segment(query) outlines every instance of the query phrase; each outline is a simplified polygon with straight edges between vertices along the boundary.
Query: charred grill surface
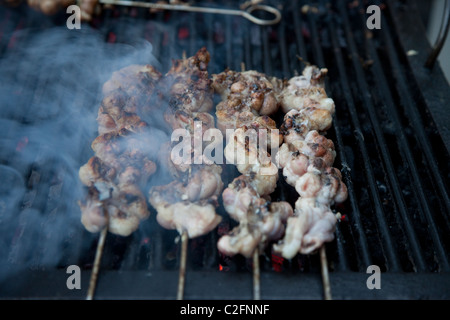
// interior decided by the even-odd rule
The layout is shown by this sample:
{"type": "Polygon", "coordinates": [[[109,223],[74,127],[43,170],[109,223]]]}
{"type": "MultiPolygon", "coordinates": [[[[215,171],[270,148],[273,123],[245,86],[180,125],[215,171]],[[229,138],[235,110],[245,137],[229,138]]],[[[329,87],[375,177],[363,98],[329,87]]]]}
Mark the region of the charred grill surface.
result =
{"type": "MultiPolygon", "coordinates": [[[[365,3],[352,1],[321,1],[306,6],[306,1],[281,2],[283,18],[276,26],[258,26],[238,17],[176,12],[152,12],[136,8],[105,8],[80,30],[67,30],[65,13],[45,16],[23,5],[12,8],[0,7],[0,126],[0,221],[0,297],[39,298],[45,297],[84,298],[99,236],[88,232],[81,223],[78,201],[84,197],[83,186],[78,178],[78,168],[89,163],[91,175],[109,176],[117,186],[120,176],[99,157],[93,158],[91,143],[97,136],[117,134],[110,142],[133,139],[133,132],[149,131],[150,145],[155,146],[168,139],[165,121],[172,113],[158,113],[159,92],[143,93],[185,53],[190,57],[204,46],[210,54],[207,69],[199,55],[197,77],[169,79],[181,85],[171,93],[178,98],[167,103],[176,111],[179,105],[197,101],[207,110],[222,101],[217,95],[213,101],[202,73],[219,74],[225,70],[251,70],[286,80],[299,75],[308,63],[327,69],[324,91],[316,95],[333,98],[335,108],[331,126],[326,111],[316,115],[327,129],[326,137],[334,143],[334,164],[348,189],[348,200],[332,208],[341,217],[336,226],[335,240],[326,245],[333,298],[449,298],[450,206],[448,191],[449,166],[448,137],[444,129],[449,113],[444,111],[450,91],[438,65],[431,71],[422,70],[419,59],[429,48],[414,4],[409,1],[388,1],[382,7],[382,29],[369,31],[366,26],[365,3]],[[379,265],[386,283],[393,283],[378,292],[365,289],[368,265],[379,265]],[[147,68],[138,82],[144,86],[131,86],[124,74],[112,73],[130,65],[154,65],[161,74],[147,68]],[[77,264],[82,269],[82,290],[76,292],[66,289],[66,267],[77,264]],[[195,95],[183,90],[192,84],[206,90],[195,95]],[[127,91],[121,93],[115,81],[120,75],[127,91]],[[415,20],[414,38],[404,25],[415,20]],[[408,56],[405,52],[417,45],[419,56],[408,56]],[[145,104],[149,108],[136,110],[136,104],[145,104]]],[[[162,228],[156,220],[156,211],[147,203],[150,215],[140,222],[135,232],[126,237],[108,233],[104,247],[96,298],[175,298],[181,243],[175,241],[179,232],[162,228]],[[137,284],[123,288],[123,282],[137,284]]],[[[251,299],[252,261],[239,255],[230,257],[217,252],[217,242],[238,224],[226,214],[220,196],[216,212],[223,218],[215,230],[189,241],[185,289],[185,299],[234,298],[251,299]]],[[[322,298],[319,254],[297,255],[292,259],[284,259],[267,246],[260,258],[261,280],[261,298],[287,299],[322,298]]],[[[148,167],[148,177],[136,176],[132,171],[135,161],[145,161],[132,151],[116,161],[129,164],[131,177],[143,179],[143,191],[158,185],[166,185],[172,180],[152,169],[164,164],[163,150],[157,149],[148,167]]],[[[299,194],[283,178],[271,196],[273,202],[287,201],[294,207],[299,194]]],[[[239,173],[234,165],[225,165],[222,174],[224,186],[228,186],[239,173]]],[[[117,202],[125,205],[136,200],[137,193],[128,188],[126,193],[117,193],[117,202]]],[[[281,110],[270,116],[280,129],[285,113],[281,110]]],[[[250,125],[274,127],[261,116],[250,125]]],[[[269,97],[270,89],[250,88],[257,95],[269,97]]],[[[174,71],[182,71],[190,66],[177,62],[174,71]]],[[[91,189],[91,199],[99,199],[102,195],[91,189]]],[[[292,128],[288,120],[281,129],[281,133],[292,128]]],[[[240,101],[251,112],[251,101],[240,101]]],[[[237,3],[230,1],[224,6],[235,7],[237,3]]],[[[170,125],[189,126],[183,121],[170,125]]],[[[224,120],[229,109],[224,105],[224,120]]]]}

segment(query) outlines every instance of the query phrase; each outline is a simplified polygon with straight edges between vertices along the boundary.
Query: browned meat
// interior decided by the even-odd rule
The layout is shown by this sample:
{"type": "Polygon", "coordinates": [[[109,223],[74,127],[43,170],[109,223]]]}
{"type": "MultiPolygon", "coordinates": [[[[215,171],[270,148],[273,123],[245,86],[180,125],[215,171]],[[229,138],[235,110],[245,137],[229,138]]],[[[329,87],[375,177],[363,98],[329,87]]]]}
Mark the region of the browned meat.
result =
{"type": "Polygon", "coordinates": [[[220,216],[216,214],[215,209],[217,198],[223,187],[220,174],[222,169],[218,166],[203,166],[198,168],[191,178],[187,179],[184,183],[176,180],[166,185],[152,187],[149,192],[149,201],[157,212],[157,220],[164,228],[177,230],[181,233],[186,230],[190,239],[207,233],[216,227],[221,220],[220,216]]]}
{"type": "Polygon", "coordinates": [[[334,214],[330,211],[329,206],[316,204],[313,198],[300,198],[296,203],[296,212],[295,216],[289,217],[287,221],[287,225],[284,238],[278,243],[274,245],[274,250],[281,253],[284,258],[289,259],[293,258],[298,253],[305,254],[309,254],[320,248],[326,242],[334,240],[334,233],[337,220],[334,214]]]}
{"type": "Polygon", "coordinates": [[[142,190],[156,170],[156,165],[153,159],[153,155],[161,142],[146,122],[141,119],[139,115],[144,113],[153,107],[150,102],[158,98],[157,84],[161,75],[151,66],[131,65],[113,73],[111,77],[103,86],[103,100],[98,112],[99,136],[92,142],[91,147],[95,154],[90,160],[79,169],[79,177],[83,184],[89,188],[85,201],[80,203],[82,214],[82,222],[88,231],[97,232],[106,226],[111,233],[128,236],[138,228],[140,221],[146,219],[150,213],[142,190]]]}
{"type": "MultiPolygon", "coordinates": [[[[238,218],[239,225],[233,229],[230,233],[221,237],[217,243],[218,248],[222,253],[230,256],[240,254],[248,258],[251,257],[256,249],[263,250],[266,245],[271,241],[279,239],[284,234],[286,221],[293,213],[292,207],[286,202],[279,202],[269,203],[263,199],[253,195],[254,199],[246,212],[241,212],[237,215],[229,214],[234,218],[238,218]]],[[[235,196],[242,196],[238,191],[235,196]]],[[[249,192],[246,189],[244,193],[249,192]]]]}
{"type": "Polygon", "coordinates": [[[287,112],[280,130],[284,135],[284,143],[280,148],[277,157],[278,163],[282,168],[286,182],[295,187],[300,197],[296,203],[294,216],[288,219],[284,238],[273,247],[275,251],[280,252],[284,258],[291,259],[298,253],[309,254],[320,248],[324,243],[334,239],[334,233],[337,220],[329,207],[337,203],[341,203],[347,199],[347,190],[339,170],[332,167],[336,155],[333,142],[319,133],[330,128],[334,111],[334,103],[326,96],[322,79],[327,70],[309,66],[304,71],[302,76],[290,79],[289,84],[283,91],[281,95],[283,111],[287,112]]]}
{"type": "Polygon", "coordinates": [[[89,188],[89,192],[85,202],[79,202],[82,213],[81,222],[89,232],[98,232],[108,225],[108,230],[112,233],[123,236],[128,236],[138,228],[140,221],[148,218],[149,214],[145,197],[137,186],[133,184],[123,183],[116,185],[110,182],[102,181],[97,181],[93,186],[89,188]]]}
{"type": "Polygon", "coordinates": [[[228,164],[234,164],[240,173],[252,177],[253,185],[257,192],[261,196],[270,194],[275,190],[278,177],[278,170],[276,166],[272,161],[270,155],[265,148],[260,148],[258,144],[256,131],[251,131],[245,126],[235,130],[224,150],[224,154],[228,164]]]}
{"type": "Polygon", "coordinates": [[[263,115],[270,115],[275,113],[278,109],[280,105],[277,99],[273,84],[267,76],[263,74],[253,70],[243,72],[239,72],[230,70],[227,70],[221,73],[213,75],[213,87],[216,92],[221,95],[222,100],[232,99],[242,104],[241,108],[246,108],[242,111],[254,111],[258,114],[263,115]]]}
{"type": "Polygon", "coordinates": [[[105,210],[103,203],[99,198],[99,193],[95,187],[89,188],[89,193],[86,199],[86,202],[84,203],[80,201],[79,204],[82,213],[81,220],[82,223],[89,232],[95,233],[101,231],[108,223],[108,216],[105,210]]]}
{"type": "Polygon", "coordinates": [[[230,216],[240,224],[228,234],[222,236],[217,245],[219,250],[226,255],[240,254],[249,258],[257,248],[261,250],[271,241],[279,239],[284,234],[284,225],[288,216],[292,215],[292,208],[287,202],[269,203],[270,195],[275,190],[278,178],[278,170],[271,158],[270,152],[282,143],[283,137],[277,129],[276,124],[269,116],[278,110],[279,104],[276,98],[281,84],[255,71],[238,72],[227,70],[219,74],[213,76],[213,87],[223,100],[216,106],[216,113],[218,126],[221,131],[227,134],[227,144],[224,150],[224,154],[228,164],[234,164],[242,175],[234,179],[222,193],[222,197],[225,209],[230,216]]]}
{"type": "Polygon", "coordinates": [[[95,13],[97,7],[98,1],[99,0],[79,0],[78,5],[79,3],[81,14],[81,20],[84,21],[91,21],[95,13]]]}
{"type": "Polygon", "coordinates": [[[60,10],[72,4],[76,4],[74,0],[27,0],[28,5],[34,9],[43,13],[47,15],[51,15],[55,14],[60,10]]]}
{"type": "Polygon", "coordinates": [[[164,99],[170,104],[164,115],[165,120],[173,130],[184,129],[183,139],[190,139],[191,153],[188,157],[179,159],[172,154],[173,147],[165,143],[162,158],[166,160],[168,170],[175,180],[166,185],[152,187],[149,192],[149,201],[156,210],[158,223],[165,228],[178,230],[179,233],[187,232],[189,238],[194,238],[207,233],[214,229],[222,219],[216,214],[217,200],[223,188],[223,183],[221,178],[222,168],[215,164],[203,158],[203,150],[205,146],[203,139],[205,132],[215,127],[214,117],[208,113],[212,107],[212,88],[207,69],[210,57],[206,49],[202,48],[192,57],[174,61],[172,67],[162,80],[162,85],[169,89],[164,99]],[[194,151],[198,145],[200,149],[200,156],[194,151]]]}
{"type": "Polygon", "coordinates": [[[323,131],[327,130],[331,127],[332,123],[332,116],[329,112],[319,109],[311,108],[307,108],[299,111],[294,109],[290,111],[285,115],[283,123],[280,128],[281,133],[284,134],[284,141],[288,143],[293,143],[294,141],[303,140],[308,133],[313,130],[319,131],[323,131]]]}
{"type": "Polygon", "coordinates": [[[175,60],[171,68],[163,79],[164,87],[170,88],[168,99],[169,107],[174,111],[181,110],[189,112],[207,112],[211,110],[213,105],[213,91],[207,68],[210,59],[210,55],[206,48],[201,48],[195,55],[186,59],[175,60]]]}
{"type": "Polygon", "coordinates": [[[323,109],[328,111],[333,115],[335,107],[334,101],[327,96],[324,87],[323,79],[328,71],[326,68],[320,69],[315,66],[307,66],[304,70],[302,75],[290,79],[281,92],[279,98],[282,110],[286,113],[293,109],[300,110],[310,106],[313,106],[318,109],[323,109]]]}

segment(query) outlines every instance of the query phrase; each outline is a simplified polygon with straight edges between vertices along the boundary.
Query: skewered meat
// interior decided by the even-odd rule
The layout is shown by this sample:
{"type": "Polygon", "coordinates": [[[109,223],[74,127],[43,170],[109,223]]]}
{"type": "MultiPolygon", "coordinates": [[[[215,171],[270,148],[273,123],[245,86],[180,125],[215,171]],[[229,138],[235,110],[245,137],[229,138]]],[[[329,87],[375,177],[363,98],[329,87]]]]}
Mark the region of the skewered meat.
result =
{"type": "Polygon", "coordinates": [[[134,64],[113,72],[109,80],[104,83],[102,90],[103,95],[105,96],[118,89],[124,90],[128,99],[138,99],[133,101],[134,103],[134,107],[142,107],[139,103],[135,103],[146,94],[152,96],[155,88],[162,76],[160,72],[150,65],[136,65],[134,64]]]}
{"type": "Polygon", "coordinates": [[[309,254],[321,247],[326,242],[333,241],[336,222],[336,218],[327,205],[321,204],[316,204],[313,198],[299,198],[296,203],[296,215],[288,218],[286,230],[284,239],[274,246],[274,250],[281,253],[284,258],[289,259],[293,258],[298,253],[309,254]]]}
{"type": "Polygon", "coordinates": [[[161,104],[160,99],[160,93],[158,87],[159,81],[161,78],[161,73],[149,65],[133,65],[123,68],[117,71],[113,72],[110,78],[103,86],[102,91],[104,97],[98,112],[99,134],[117,131],[123,128],[130,130],[141,127],[146,126],[147,122],[142,119],[149,120],[148,115],[161,104]]]}
{"type": "Polygon", "coordinates": [[[98,0],[79,0],[79,4],[81,13],[81,20],[84,21],[91,21],[95,12],[96,7],[98,3],[98,0]]]}
{"type": "MultiPolygon", "coordinates": [[[[256,247],[260,250],[264,249],[268,242],[279,239],[284,233],[286,220],[293,214],[292,208],[288,202],[278,202],[270,203],[264,199],[259,197],[255,193],[246,211],[242,210],[246,207],[235,210],[236,214],[232,214],[233,210],[229,212],[231,216],[239,222],[239,225],[233,229],[230,233],[221,237],[217,244],[219,251],[227,255],[231,256],[236,254],[240,254],[248,258],[251,257],[256,247]]],[[[234,195],[239,196],[242,202],[242,196],[239,192],[234,195]]],[[[224,198],[228,198],[228,196],[224,193],[224,198]]]]}
{"type": "Polygon", "coordinates": [[[316,172],[320,172],[329,167],[333,164],[336,154],[333,142],[323,136],[319,135],[317,131],[313,130],[306,135],[305,140],[292,140],[292,144],[288,143],[284,143],[280,148],[276,156],[278,162],[283,171],[286,182],[295,187],[297,180],[308,171],[316,172]]]}
{"type": "Polygon", "coordinates": [[[216,107],[217,126],[223,133],[227,129],[235,129],[245,125],[249,127],[254,125],[263,126],[269,129],[277,128],[269,117],[260,117],[274,114],[279,108],[279,104],[276,97],[278,93],[272,82],[263,74],[252,70],[243,72],[239,72],[227,70],[221,73],[213,75],[213,81],[212,85],[216,92],[221,96],[222,100],[216,107]]]}
{"type": "Polygon", "coordinates": [[[240,254],[248,258],[254,253],[256,249],[262,250],[269,242],[278,239],[283,235],[285,222],[293,211],[287,202],[270,203],[270,195],[276,188],[278,177],[278,170],[272,160],[268,149],[276,148],[282,143],[283,137],[276,128],[276,124],[268,115],[275,113],[279,109],[279,104],[276,98],[279,87],[274,85],[265,75],[254,71],[238,72],[227,70],[217,75],[213,75],[213,87],[223,100],[216,105],[216,112],[218,127],[223,132],[233,129],[233,133],[227,136],[227,144],[223,152],[228,163],[233,163],[242,175],[234,179],[223,192],[222,196],[225,209],[230,216],[239,223],[229,234],[222,236],[218,242],[217,247],[223,254],[230,255],[240,254]]]}
{"type": "Polygon", "coordinates": [[[276,98],[276,94],[273,83],[263,74],[253,70],[243,72],[239,72],[230,70],[227,70],[219,74],[213,75],[213,83],[212,85],[216,93],[220,94],[223,101],[230,99],[240,102],[245,111],[253,111],[260,115],[272,115],[278,110],[279,106],[278,100],[276,98]]]}
{"type": "Polygon", "coordinates": [[[82,223],[89,232],[95,233],[100,231],[107,225],[108,221],[108,217],[105,212],[105,208],[102,201],[100,199],[98,190],[95,188],[89,188],[89,194],[87,198],[85,203],[80,201],[79,204],[82,213],[81,220],[82,223]]]}
{"type": "MultiPolygon", "coordinates": [[[[91,21],[95,13],[97,8],[98,0],[81,0],[77,1],[73,0],[27,0],[28,5],[34,9],[43,13],[47,15],[51,15],[55,14],[60,10],[65,8],[71,5],[77,4],[80,8],[80,15],[81,21],[91,21]]],[[[22,1],[7,1],[18,3],[22,1]]]]}
{"type": "Polygon", "coordinates": [[[134,184],[122,182],[117,185],[107,181],[97,181],[93,186],[89,188],[89,195],[85,203],[80,203],[82,214],[81,222],[89,232],[98,232],[108,224],[108,230],[112,233],[124,236],[128,236],[137,229],[141,220],[147,219],[150,213],[148,210],[146,200],[139,188],[134,184]]]}
{"type": "Polygon", "coordinates": [[[209,52],[203,47],[193,56],[186,59],[174,60],[171,68],[167,73],[163,80],[164,86],[170,89],[167,97],[169,106],[173,111],[180,110],[188,112],[209,112],[213,106],[211,80],[208,73],[207,68],[210,58],[209,52]]]}
{"type": "Polygon", "coordinates": [[[202,48],[192,57],[174,61],[173,66],[162,80],[163,85],[168,87],[168,94],[164,97],[168,104],[164,117],[172,130],[183,129],[190,144],[193,148],[186,162],[175,163],[171,153],[171,145],[165,145],[164,155],[168,163],[167,167],[175,180],[166,185],[152,187],[149,192],[149,201],[156,210],[158,223],[165,228],[178,230],[179,234],[186,232],[190,239],[207,233],[214,229],[220,222],[222,218],[216,214],[217,200],[223,188],[223,183],[221,179],[222,168],[215,164],[203,163],[203,135],[205,131],[214,127],[214,118],[208,113],[212,106],[212,94],[211,81],[208,76],[207,67],[210,57],[206,49],[202,48]],[[200,146],[200,159],[196,159],[194,150],[196,145],[200,146]]]}
{"type": "Polygon", "coordinates": [[[335,108],[334,101],[327,96],[324,87],[323,80],[328,71],[328,70],[324,68],[320,69],[315,66],[307,66],[304,70],[301,76],[294,77],[289,80],[287,86],[281,91],[279,99],[281,105],[282,111],[286,113],[293,109],[301,110],[308,106],[313,106],[318,109],[328,110],[333,115],[335,108]]]}
{"type": "Polygon", "coordinates": [[[314,130],[319,131],[323,131],[327,130],[331,127],[332,121],[332,116],[329,112],[320,109],[312,108],[306,108],[299,111],[294,109],[290,111],[285,115],[283,123],[280,128],[281,133],[284,134],[284,138],[285,142],[289,143],[303,139],[309,131],[314,130]]]}
{"type": "Polygon", "coordinates": [[[276,158],[283,169],[283,175],[287,183],[294,186],[300,196],[295,205],[295,214],[287,220],[285,237],[273,246],[274,250],[281,253],[284,258],[291,259],[298,253],[309,254],[321,247],[324,243],[334,239],[334,233],[337,220],[330,208],[331,205],[345,201],[347,196],[347,190],[339,170],[332,167],[336,155],[333,142],[319,133],[329,129],[334,111],[334,104],[331,99],[327,98],[323,85],[323,77],[326,73],[326,69],[319,69],[313,65],[304,69],[303,76],[293,78],[289,81],[289,85],[283,90],[281,95],[283,111],[287,111],[281,129],[284,136],[284,143],[280,148],[276,158]]]}
{"type": "Polygon", "coordinates": [[[150,176],[156,171],[156,165],[153,161],[149,159],[151,152],[149,145],[155,141],[144,135],[139,135],[131,133],[125,130],[121,130],[121,132],[110,133],[99,136],[92,142],[92,147],[97,157],[109,166],[113,168],[121,175],[126,173],[134,175],[133,181],[139,184],[145,183],[150,176]]]}
{"type": "Polygon", "coordinates": [[[124,236],[128,236],[138,228],[140,221],[148,218],[150,213],[148,209],[146,199],[142,191],[149,179],[156,172],[156,165],[153,158],[154,151],[158,149],[159,140],[158,131],[152,129],[140,116],[153,107],[151,102],[159,96],[157,85],[160,75],[152,66],[131,65],[113,73],[111,77],[103,86],[103,98],[98,114],[98,130],[99,136],[92,142],[91,147],[95,154],[79,170],[79,177],[82,183],[88,187],[88,191],[85,201],[79,203],[82,213],[81,221],[87,230],[91,232],[97,232],[106,227],[112,233],[124,236]]]}
{"type": "Polygon", "coordinates": [[[178,176],[177,179],[164,186],[154,186],[150,192],[156,190],[160,192],[164,191],[172,194],[173,199],[181,201],[187,200],[193,202],[204,199],[211,199],[216,200],[223,188],[223,183],[221,178],[222,168],[218,165],[215,164],[211,165],[193,165],[190,173],[186,172],[178,176]]]}
{"type": "MultiPolygon", "coordinates": [[[[168,185],[153,187],[149,193],[149,201],[158,213],[156,218],[159,224],[167,229],[174,229],[181,233],[186,230],[189,238],[194,238],[207,233],[214,229],[221,222],[221,217],[216,214],[216,204],[210,202],[214,200],[214,197],[207,197],[211,194],[210,192],[204,193],[200,196],[195,196],[196,200],[191,202],[187,193],[190,193],[189,184],[187,187],[178,181],[174,181],[168,185]]],[[[190,187],[195,186],[191,181],[190,187]]]]}
{"type": "Polygon", "coordinates": [[[47,15],[52,15],[56,13],[63,8],[65,8],[75,2],[74,0],[27,0],[29,6],[37,10],[42,12],[47,15]]]}

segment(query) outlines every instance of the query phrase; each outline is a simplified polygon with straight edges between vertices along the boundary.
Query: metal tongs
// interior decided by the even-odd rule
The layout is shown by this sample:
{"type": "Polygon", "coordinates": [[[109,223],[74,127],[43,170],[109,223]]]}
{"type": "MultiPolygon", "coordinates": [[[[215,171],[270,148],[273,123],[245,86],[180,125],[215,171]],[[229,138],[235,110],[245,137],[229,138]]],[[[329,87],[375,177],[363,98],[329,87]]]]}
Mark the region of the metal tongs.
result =
{"type": "Polygon", "coordinates": [[[165,4],[137,1],[115,0],[99,0],[99,3],[104,4],[140,7],[153,9],[157,9],[181,11],[196,12],[218,14],[241,16],[258,25],[272,25],[278,23],[281,19],[281,14],[279,10],[270,6],[258,4],[254,4],[249,6],[244,10],[214,8],[208,7],[199,7],[187,5],[165,4]],[[274,15],[273,19],[269,20],[258,18],[252,14],[255,11],[265,11],[274,15]]]}

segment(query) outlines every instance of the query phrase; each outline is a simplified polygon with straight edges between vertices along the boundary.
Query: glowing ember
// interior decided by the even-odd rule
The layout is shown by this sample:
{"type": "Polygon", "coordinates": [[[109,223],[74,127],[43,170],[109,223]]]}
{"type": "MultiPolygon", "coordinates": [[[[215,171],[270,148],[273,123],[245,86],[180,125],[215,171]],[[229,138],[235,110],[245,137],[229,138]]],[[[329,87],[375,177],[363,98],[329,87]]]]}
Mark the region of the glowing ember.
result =
{"type": "Polygon", "coordinates": [[[29,140],[28,137],[24,136],[26,137],[22,137],[19,141],[16,146],[16,150],[17,152],[21,152],[28,144],[29,140]]]}
{"type": "Polygon", "coordinates": [[[284,260],[284,258],[280,256],[273,254],[271,255],[272,261],[272,266],[273,270],[277,272],[281,272],[282,271],[282,267],[284,260]]]}
{"type": "Polygon", "coordinates": [[[115,33],[111,32],[109,32],[108,37],[108,38],[107,42],[110,43],[114,43],[116,42],[116,38],[117,38],[115,33]]]}
{"type": "Polygon", "coordinates": [[[189,36],[189,29],[184,27],[182,27],[181,29],[180,27],[178,34],[178,38],[182,40],[188,38],[189,36]]]}

